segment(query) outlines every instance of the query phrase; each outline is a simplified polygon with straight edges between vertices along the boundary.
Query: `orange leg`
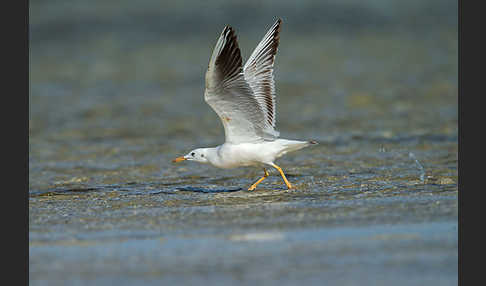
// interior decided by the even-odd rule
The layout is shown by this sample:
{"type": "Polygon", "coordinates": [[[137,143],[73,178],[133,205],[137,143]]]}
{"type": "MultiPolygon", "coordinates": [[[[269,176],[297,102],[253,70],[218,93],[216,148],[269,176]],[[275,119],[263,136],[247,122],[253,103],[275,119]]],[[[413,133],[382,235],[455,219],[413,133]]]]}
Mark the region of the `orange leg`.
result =
{"type": "Polygon", "coordinates": [[[284,181],[288,188],[289,189],[293,188],[289,181],[287,179],[282,169],[278,166],[272,163],[271,165],[277,169],[281,175],[284,181]]]}
{"type": "Polygon", "coordinates": [[[250,187],[248,190],[251,191],[255,189],[257,185],[269,176],[269,175],[266,169],[264,167],[264,176],[262,177],[258,180],[251,186],[250,187]]]}

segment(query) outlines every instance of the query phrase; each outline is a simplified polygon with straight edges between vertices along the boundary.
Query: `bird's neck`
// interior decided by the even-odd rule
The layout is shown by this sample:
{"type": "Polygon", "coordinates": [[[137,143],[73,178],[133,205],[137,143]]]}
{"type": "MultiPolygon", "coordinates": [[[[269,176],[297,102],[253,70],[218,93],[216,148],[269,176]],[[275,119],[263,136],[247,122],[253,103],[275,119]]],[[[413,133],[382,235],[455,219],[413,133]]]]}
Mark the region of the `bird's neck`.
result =
{"type": "Polygon", "coordinates": [[[219,149],[220,151],[220,146],[216,146],[218,147],[212,147],[204,148],[205,155],[211,165],[217,166],[221,163],[221,159],[219,149]]]}

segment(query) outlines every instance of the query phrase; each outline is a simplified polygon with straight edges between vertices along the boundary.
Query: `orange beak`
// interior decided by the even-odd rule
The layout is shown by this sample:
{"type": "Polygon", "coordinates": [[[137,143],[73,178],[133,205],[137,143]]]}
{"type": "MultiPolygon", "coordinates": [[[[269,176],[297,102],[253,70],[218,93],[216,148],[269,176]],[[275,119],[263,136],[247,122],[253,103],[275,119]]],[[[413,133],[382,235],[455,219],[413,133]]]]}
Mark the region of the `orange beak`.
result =
{"type": "Polygon", "coordinates": [[[188,160],[182,156],[177,158],[171,161],[174,163],[180,162],[186,160],[188,160]]]}

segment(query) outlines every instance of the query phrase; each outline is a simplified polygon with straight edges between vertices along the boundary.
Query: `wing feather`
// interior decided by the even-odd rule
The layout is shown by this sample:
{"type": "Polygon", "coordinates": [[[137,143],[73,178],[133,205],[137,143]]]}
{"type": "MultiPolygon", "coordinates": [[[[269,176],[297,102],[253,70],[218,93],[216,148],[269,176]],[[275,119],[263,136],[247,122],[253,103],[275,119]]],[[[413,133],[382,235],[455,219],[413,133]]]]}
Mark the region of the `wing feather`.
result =
{"type": "Polygon", "coordinates": [[[266,123],[273,128],[275,128],[276,120],[276,113],[275,90],[273,72],[274,61],[278,48],[280,36],[281,25],[282,21],[279,18],[271,27],[257,46],[243,68],[245,78],[251,87],[258,102],[264,112],[266,123]]]}
{"type": "Polygon", "coordinates": [[[206,74],[206,81],[205,100],[219,116],[224,126],[226,141],[232,143],[251,142],[263,140],[274,140],[278,135],[266,125],[264,112],[254,94],[252,89],[246,80],[243,71],[241,54],[234,31],[230,26],[226,26],[220,36],[218,40],[211,56],[206,74]]]}

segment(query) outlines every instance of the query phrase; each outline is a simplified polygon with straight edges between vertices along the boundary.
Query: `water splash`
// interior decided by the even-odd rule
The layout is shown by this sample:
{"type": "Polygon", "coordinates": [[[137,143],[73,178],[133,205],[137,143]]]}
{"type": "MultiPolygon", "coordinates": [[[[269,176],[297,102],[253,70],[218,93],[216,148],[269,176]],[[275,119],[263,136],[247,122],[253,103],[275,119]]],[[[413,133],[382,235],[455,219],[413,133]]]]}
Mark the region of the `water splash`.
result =
{"type": "Polygon", "coordinates": [[[420,163],[416,157],[412,152],[409,152],[409,157],[413,159],[415,162],[420,171],[420,179],[423,184],[425,180],[425,170],[423,166],[420,163]]]}

